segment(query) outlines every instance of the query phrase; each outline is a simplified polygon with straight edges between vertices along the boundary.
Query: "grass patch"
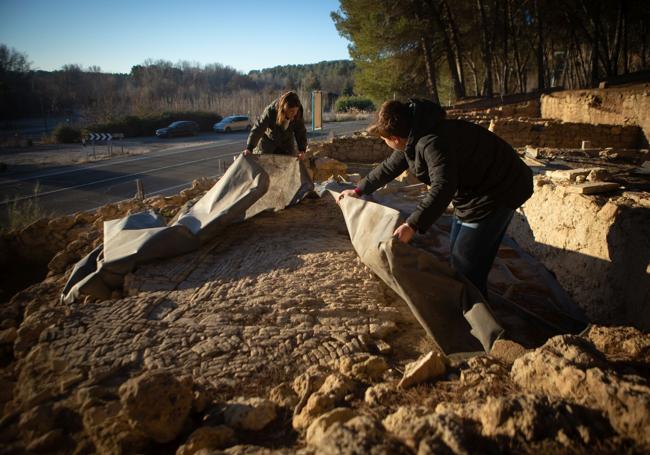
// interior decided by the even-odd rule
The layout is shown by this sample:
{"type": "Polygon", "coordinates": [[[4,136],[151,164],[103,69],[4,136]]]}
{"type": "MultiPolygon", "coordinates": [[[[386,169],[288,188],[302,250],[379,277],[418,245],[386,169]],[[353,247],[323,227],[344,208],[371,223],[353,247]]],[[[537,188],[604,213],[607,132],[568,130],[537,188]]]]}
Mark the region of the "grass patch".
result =
{"type": "Polygon", "coordinates": [[[325,122],[338,122],[360,120],[366,120],[372,118],[374,114],[369,112],[365,112],[361,111],[352,110],[347,112],[330,113],[326,113],[322,116],[325,122]]]}
{"type": "Polygon", "coordinates": [[[8,198],[4,199],[7,212],[7,225],[2,227],[2,231],[8,232],[10,231],[19,230],[40,219],[49,217],[49,215],[40,204],[38,197],[40,190],[40,184],[37,183],[33,191],[33,195],[25,199],[14,198],[12,201],[8,198]]]}

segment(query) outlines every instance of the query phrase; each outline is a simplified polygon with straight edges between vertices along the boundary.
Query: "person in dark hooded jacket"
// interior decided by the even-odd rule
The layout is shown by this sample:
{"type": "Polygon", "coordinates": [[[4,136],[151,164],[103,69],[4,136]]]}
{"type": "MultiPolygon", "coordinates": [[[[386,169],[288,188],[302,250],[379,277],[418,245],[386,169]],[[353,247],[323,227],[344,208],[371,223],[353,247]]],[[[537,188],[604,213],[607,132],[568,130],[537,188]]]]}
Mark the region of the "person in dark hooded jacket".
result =
{"type": "Polygon", "coordinates": [[[394,234],[401,242],[409,243],[416,231],[423,233],[443,214],[451,201],[454,207],[454,216],[450,237],[451,265],[465,276],[487,297],[487,277],[502,239],[516,209],[530,197],[533,191],[532,172],[509,144],[485,128],[467,121],[447,119],[445,111],[437,104],[426,100],[413,99],[406,103],[390,101],[384,103],[379,111],[377,122],[369,128],[369,132],[380,136],[394,151],[391,156],[362,179],[354,190],[345,190],[340,194],[339,199],[370,194],[398,176],[407,169],[422,182],[430,186],[429,192],[394,234]]]}
{"type": "Polygon", "coordinates": [[[299,98],[295,92],[289,91],[266,107],[263,113],[253,126],[249,134],[246,147],[242,154],[248,155],[255,149],[262,154],[275,154],[296,155],[299,159],[303,159],[307,146],[307,136],[303,116],[303,108],[299,98]],[[297,145],[297,152],[294,145],[294,138],[297,145]]]}

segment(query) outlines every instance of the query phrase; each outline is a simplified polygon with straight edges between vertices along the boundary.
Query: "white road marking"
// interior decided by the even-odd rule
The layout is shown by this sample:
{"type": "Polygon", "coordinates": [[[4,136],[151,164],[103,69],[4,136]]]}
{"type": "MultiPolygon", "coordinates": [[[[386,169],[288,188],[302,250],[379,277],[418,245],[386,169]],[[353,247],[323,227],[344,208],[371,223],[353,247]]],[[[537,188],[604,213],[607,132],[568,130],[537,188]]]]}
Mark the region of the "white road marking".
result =
{"type": "MultiPolygon", "coordinates": [[[[211,148],[218,148],[241,143],[241,140],[223,143],[219,143],[193,147],[188,147],[180,148],[168,153],[164,150],[159,153],[154,155],[155,151],[137,157],[124,159],[115,161],[111,160],[100,164],[61,171],[57,171],[29,176],[0,183],[0,187],[15,184],[22,181],[35,180],[45,177],[68,174],[126,163],[161,157],[169,156],[190,151],[200,151],[211,148]]],[[[10,200],[0,201],[0,206],[29,199],[58,193],[98,184],[137,176],[159,171],[201,162],[224,158],[237,155],[241,152],[237,152],[215,157],[211,157],[153,169],[149,169],[141,172],[103,179],[88,183],[67,187],[60,188],[35,195],[22,196],[10,200]]],[[[151,193],[149,194],[155,194],[180,187],[188,184],[186,183],[151,193]]],[[[345,134],[347,131],[336,131],[340,134],[345,134]]],[[[339,128],[332,128],[332,131],[339,128]]]]}
{"type": "MultiPolygon", "coordinates": [[[[150,173],[173,168],[185,166],[189,164],[193,164],[213,160],[223,159],[223,158],[239,154],[241,152],[237,152],[236,154],[225,155],[205,158],[197,160],[184,162],[152,169],[136,173],[123,175],[104,179],[68,187],[64,187],[45,192],[40,193],[35,197],[42,197],[48,195],[59,193],[65,191],[72,190],[102,183],[118,180],[141,175],[146,175],[150,173]]],[[[15,198],[11,200],[7,200],[0,202],[0,206],[15,202],[33,198],[33,195],[29,195],[15,198]]]]}
{"type": "Polygon", "coordinates": [[[163,149],[158,155],[152,155],[156,152],[150,152],[136,157],[119,160],[107,160],[107,162],[95,165],[83,166],[77,168],[58,171],[47,172],[40,174],[28,176],[22,178],[12,179],[12,181],[0,183],[0,186],[5,185],[9,185],[24,181],[35,180],[41,178],[74,173],[111,166],[117,164],[121,164],[162,157],[170,156],[182,153],[188,153],[188,151],[201,151],[205,149],[222,147],[239,143],[240,141],[218,144],[213,144],[195,147],[187,147],[167,153],[163,149]]]}

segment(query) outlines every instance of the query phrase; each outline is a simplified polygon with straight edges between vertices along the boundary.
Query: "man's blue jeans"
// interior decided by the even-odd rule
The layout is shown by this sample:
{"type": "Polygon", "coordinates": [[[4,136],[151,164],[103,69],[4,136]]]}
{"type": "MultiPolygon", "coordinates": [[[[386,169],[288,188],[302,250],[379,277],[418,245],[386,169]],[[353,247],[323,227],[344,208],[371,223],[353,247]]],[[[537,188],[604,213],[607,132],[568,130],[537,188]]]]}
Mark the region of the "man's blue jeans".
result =
{"type": "Polygon", "coordinates": [[[514,213],[513,209],[501,207],[497,209],[487,217],[475,223],[466,223],[454,217],[452,222],[450,238],[451,265],[477,287],[487,300],[487,278],[501,242],[514,213]]]}

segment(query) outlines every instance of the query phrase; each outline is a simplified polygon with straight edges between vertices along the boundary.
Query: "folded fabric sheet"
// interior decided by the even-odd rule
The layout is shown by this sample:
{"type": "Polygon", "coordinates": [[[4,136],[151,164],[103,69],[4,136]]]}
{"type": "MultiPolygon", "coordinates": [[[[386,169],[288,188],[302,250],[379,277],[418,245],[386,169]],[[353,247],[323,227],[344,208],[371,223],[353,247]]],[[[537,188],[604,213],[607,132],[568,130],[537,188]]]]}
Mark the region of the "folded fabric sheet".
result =
{"type": "MultiPolygon", "coordinates": [[[[372,202],[356,198],[344,198],[340,204],[352,243],[362,262],[366,265],[405,301],[426,332],[445,354],[464,352],[489,351],[493,343],[503,332],[480,293],[472,284],[446,264],[438,260],[429,253],[398,241],[392,235],[396,227],[403,222],[399,212],[394,209],[372,202]],[[463,316],[462,308],[471,308],[463,316]]],[[[338,192],[330,191],[334,198],[338,197],[338,192]]]]}
{"type": "Polygon", "coordinates": [[[276,155],[239,157],[228,169],[222,178],[191,208],[178,216],[171,226],[166,226],[163,218],[152,212],[143,212],[104,222],[104,243],[77,263],[62,292],[61,300],[69,304],[82,295],[89,295],[101,299],[109,299],[112,291],[122,287],[125,274],[134,270],[137,265],[160,259],[177,256],[196,250],[203,244],[216,237],[226,226],[243,221],[265,210],[280,210],[301,200],[314,187],[303,164],[292,157],[276,155]]]}

